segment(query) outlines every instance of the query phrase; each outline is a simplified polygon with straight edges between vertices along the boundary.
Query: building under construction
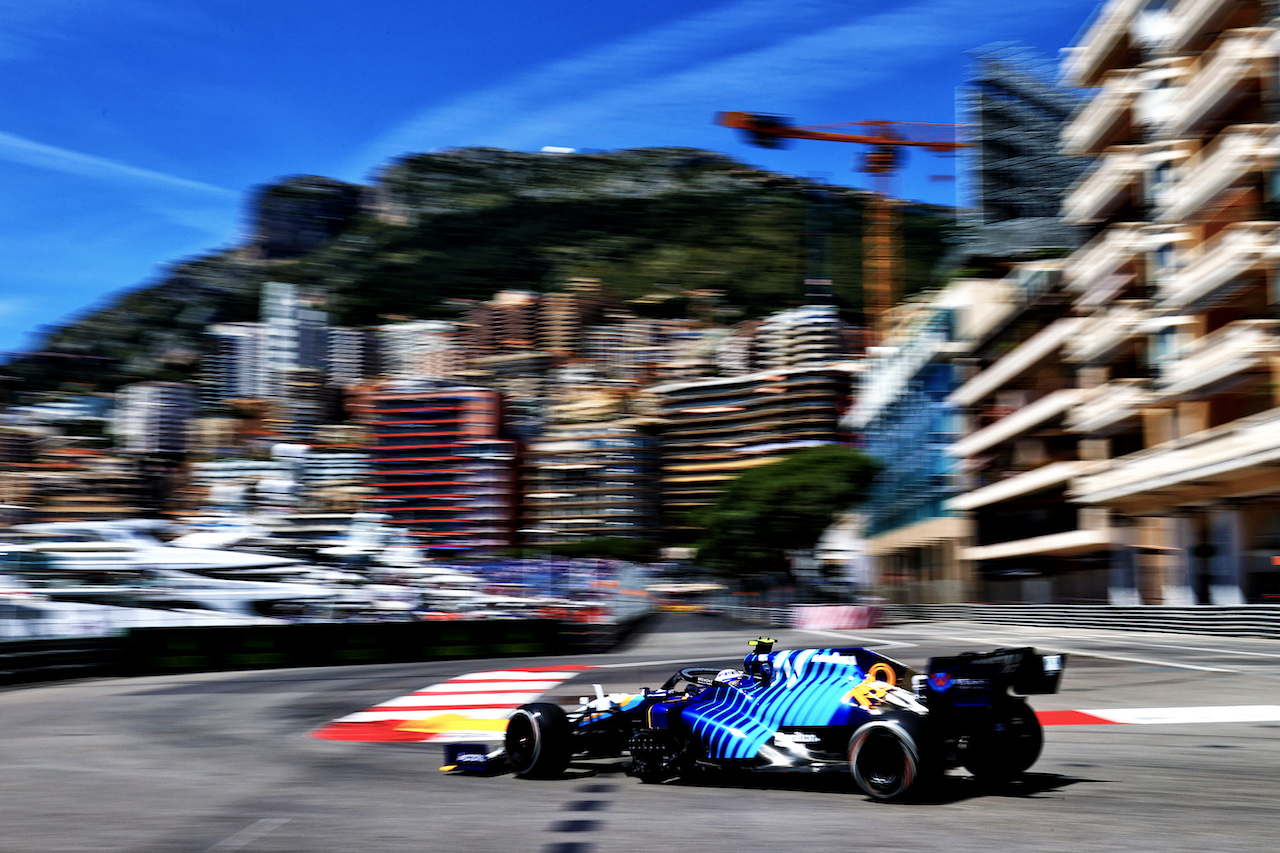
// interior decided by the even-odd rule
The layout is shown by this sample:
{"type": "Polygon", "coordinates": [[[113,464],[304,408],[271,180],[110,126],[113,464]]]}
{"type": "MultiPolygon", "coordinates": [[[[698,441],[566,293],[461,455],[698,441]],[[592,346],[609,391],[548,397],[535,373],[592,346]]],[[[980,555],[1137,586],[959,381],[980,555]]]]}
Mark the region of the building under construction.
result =
{"type": "Polygon", "coordinates": [[[958,174],[968,185],[963,194],[969,199],[969,213],[962,218],[970,233],[962,252],[969,257],[1024,261],[1048,249],[1077,247],[1081,241],[1076,229],[1062,224],[1058,216],[1063,194],[1079,175],[1088,160],[1060,155],[1059,140],[1063,127],[1081,104],[1080,93],[1055,84],[1055,65],[1024,46],[1001,44],[973,50],[974,62],[968,82],[959,91],[958,111],[969,128],[964,166],[958,174]]]}

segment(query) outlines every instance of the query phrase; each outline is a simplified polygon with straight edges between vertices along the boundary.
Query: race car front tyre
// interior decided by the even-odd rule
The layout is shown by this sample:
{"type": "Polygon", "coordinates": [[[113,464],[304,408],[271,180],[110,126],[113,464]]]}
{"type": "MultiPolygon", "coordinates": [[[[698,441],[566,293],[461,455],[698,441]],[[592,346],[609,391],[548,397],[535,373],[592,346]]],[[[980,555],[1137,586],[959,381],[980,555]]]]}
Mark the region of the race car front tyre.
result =
{"type": "Polygon", "coordinates": [[[906,717],[885,717],[866,722],[853,733],[848,749],[850,770],[856,783],[863,792],[877,800],[898,800],[919,787],[930,774],[927,751],[920,726],[906,717]]]}
{"type": "Polygon", "coordinates": [[[1031,767],[1039,757],[1043,744],[1043,729],[1033,710],[1022,699],[1011,699],[994,708],[986,724],[969,735],[962,760],[965,767],[981,782],[999,784],[1014,780],[1031,767]]]}
{"type": "Polygon", "coordinates": [[[523,778],[548,778],[563,774],[571,757],[572,728],[564,710],[558,705],[547,703],[533,703],[521,706],[508,721],[504,741],[506,755],[516,776],[523,778]]]}

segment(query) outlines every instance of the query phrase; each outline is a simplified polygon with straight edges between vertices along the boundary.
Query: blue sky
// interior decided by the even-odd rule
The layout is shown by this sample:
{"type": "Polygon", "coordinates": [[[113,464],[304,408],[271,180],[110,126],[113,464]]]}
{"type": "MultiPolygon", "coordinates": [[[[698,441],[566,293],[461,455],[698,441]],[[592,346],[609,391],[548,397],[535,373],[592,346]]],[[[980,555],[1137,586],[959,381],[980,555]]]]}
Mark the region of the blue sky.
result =
{"type": "MultiPolygon", "coordinates": [[[[544,146],[602,149],[674,145],[714,149],[771,169],[853,185],[865,185],[851,168],[854,146],[804,141],[778,153],[749,147],[710,120],[717,110],[771,111],[809,125],[861,120],[955,122],[955,88],[965,78],[966,50],[996,41],[1021,41],[1052,57],[1071,41],[1093,11],[1094,0],[924,0],[872,3],[855,0],[647,0],[563,0],[553,3],[471,0],[0,0],[0,70],[6,82],[0,105],[0,352],[31,347],[39,328],[66,320],[118,291],[156,279],[172,263],[243,239],[245,200],[251,188],[289,174],[320,174],[359,182],[385,160],[405,152],[478,145],[537,151],[544,146]]],[[[950,171],[953,162],[918,154],[899,183],[899,195],[943,203],[955,202],[955,187],[928,177],[950,171]]]]}

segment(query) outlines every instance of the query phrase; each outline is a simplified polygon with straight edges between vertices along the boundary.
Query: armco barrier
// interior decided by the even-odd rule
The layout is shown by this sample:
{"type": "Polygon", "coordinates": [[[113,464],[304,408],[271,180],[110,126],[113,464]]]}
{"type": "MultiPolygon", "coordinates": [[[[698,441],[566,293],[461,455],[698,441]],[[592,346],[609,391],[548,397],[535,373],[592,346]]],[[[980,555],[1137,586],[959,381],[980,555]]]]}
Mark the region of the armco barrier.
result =
{"type": "Polygon", "coordinates": [[[120,638],[109,637],[103,638],[94,637],[65,640],[13,640],[0,642],[0,685],[4,685],[94,675],[110,675],[120,671],[121,659],[120,638]]]}
{"type": "Polygon", "coordinates": [[[443,622],[388,623],[315,623],[280,625],[188,628],[138,628],[113,637],[0,641],[0,685],[99,675],[141,675],[191,672],[432,661],[454,659],[536,656],[583,650],[579,637],[563,632],[561,624],[550,620],[462,620],[443,622]]]}
{"type": "Polygon", "coordinates": [[[721,608],[720,612],[729,617],[752,624],[768,627],[790,627],[792,623],[792,609],[788,607],[776,607],[772,608],[735,605],[731,605],[721,608]]]}
{"type": "Polygon", "coordinates": [[[1135,606],[1084,605],[962,604],[920,604],[916,605],[888,605],[884,607],[887,624],[900,624],[912,621],[961,621],[1034,626],[1203,634],[1280,639],[1280,606],[1264,605],[1209,605],[1182,607],[1155,605],[1135,606]]]}
{"type": "Polygon", "coordinates": [[[154,674],[184,672],[413,662],[467,658],[548,655],[565,649],[558,622],[546,620],[461,620],[445,622],[366,623],[318,623],[272,626],[196,628],[147,628],[131,630],[124,640],[122,670],[131,674],[154,674]]]}

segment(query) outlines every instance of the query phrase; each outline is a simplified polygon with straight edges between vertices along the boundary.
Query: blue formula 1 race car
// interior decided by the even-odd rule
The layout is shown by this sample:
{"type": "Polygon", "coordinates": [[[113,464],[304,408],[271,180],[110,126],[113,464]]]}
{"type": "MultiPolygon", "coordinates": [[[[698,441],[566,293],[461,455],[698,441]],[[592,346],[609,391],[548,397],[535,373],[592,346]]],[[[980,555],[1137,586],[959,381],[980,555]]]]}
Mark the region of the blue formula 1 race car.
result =
{"type": "Polygon", "coordinates": [[[505,758],[518,777],[547,777],[562,774],[572,759],[630,755],[629,773],[646,782],[659,782],[713,768],[755,771],[849,771],[861,790],[876,800],[899,799],[916,793],[950,767],[962,766],[983,781],[1004,782],[1018,777],[1036,761],[1042,746],[1042,727],[1022,696],[1056,692],[1064,665],[1063,655],[1043,655],[1025,647],[931,659],[925,674],[866,648],[834,648],[773,651],[773,639],[754,640],[741,669],[682,668],[659,689],[607,696],[598,685],[595,697],[569,713],[554,703],[533,703],[519,707],[508,722],[504,740],[505,758]]]}

